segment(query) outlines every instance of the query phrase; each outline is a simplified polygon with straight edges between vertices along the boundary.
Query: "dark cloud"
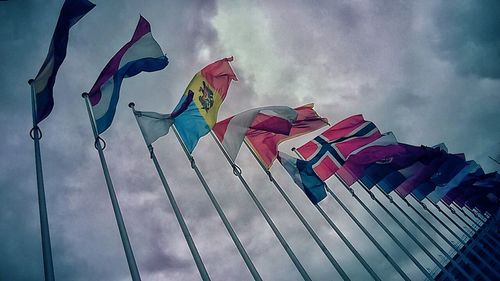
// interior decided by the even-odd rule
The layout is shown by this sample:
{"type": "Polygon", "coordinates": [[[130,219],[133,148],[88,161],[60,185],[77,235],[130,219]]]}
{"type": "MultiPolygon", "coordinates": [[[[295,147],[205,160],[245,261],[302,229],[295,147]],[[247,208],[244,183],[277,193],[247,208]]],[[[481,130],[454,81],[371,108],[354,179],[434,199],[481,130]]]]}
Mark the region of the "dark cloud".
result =
{"type": "Polygon", "coordinates": [[[500,2],[492,0],[488,1],[483,1],[479,4],[474,1],[458,1],[454,6],[442,5],[438,8],[434,17],[437,28],[437,42],[440,49],[440,55],[455,64],[459,73],[475,75],[480,77],[496,79],[500,78],[500,65],[497,63],[500,59],[500,19],[497,12],[500,8],[500,2]]]}
{"type": "MultiPolygon", "coordinates": [[[[297,106],[315,101],[315,108],[333,123],[351,114],[362,113],[385,131],[393,130],[400,141],[431,145],[444,141],[452,152],[465,152],[468,158],[477,160],[489,170],[496,166],[488,157],[498,145],[499,96],[500,85],[495,75],[494,59],[488,60],[464,47],[471,44],[493,59],[497,21],[491,19],[492,6],[468,5],[449,7],[449,15],[440,5],[429,3],[316,1],[312,4],[299,1],[249,3],[228,1],[189,1],[174,4],[169,1],[122,2],[114,1],[96,1],[97,6],[72,29],[67,58],[61,67],[55,86],[55,104],[53,113],[40,124],[44,134],[41,145],[55,268],[57,280],[129,280],[128,269],[92,136],[81,94],[89,89],[108,60],[130,38],[140,13],[151,22],[153,34],[169,57],[170,65],[163,71],[142,74],[124,81],[114,124],[103,136],[108,145],[105,154],[132,245],[143,280],[198,280],[199,274],[127,103],[135,100],[137,109],[169,112],[176,104],[194,73],[214,59],[235,55],[233,65],[239,80],[233,84],[220,114],[221,119],[251,107],[278,104],[297,106]]],[[[3,144],[0,148],[0,225],[0,280],[39,280],[43,272],[41,254],[33,147],[28,135],[31,122],[28,80],[35,75],[44,59],[62,1],[0,1],[2,63],[0,67],[0,113],[3,144]]],[[[155,151],[200,253],[213,280],[252,280],[249,273],[173,135],[168,135],[155,143],[155,151]]],[[[212,140],[209,135],[201,140],[194,153],[197,164],[264,280],[299,280],[299,274],[212,140]]],[[[251,187],[314,280],[336,280],[340,277],[244,147],[237,161],[251,187]]],[[[280,167],[274,166],[272,172],[352,280],[367,280],[369,276],[339,238],[280,167]]],[[[383,280],[400,280],[397,273],[370,242],[331,198],[320,204],[383,280]]],[[[330,186],[414,280],[424,277],[410,260],[335,180],[329,180],[330,186]]],[[[433,267],[432,263],[362,190],[356,190],[360,197],[426,267],[433,267]]],[[[306,141],[305,137],[281,145],[285,151],[306,141]]],[[[438,252],[420,234],[419,239],[437,256],[438,252]]],[[[424,222],[412,213],[419,224],[424,222]]]]}

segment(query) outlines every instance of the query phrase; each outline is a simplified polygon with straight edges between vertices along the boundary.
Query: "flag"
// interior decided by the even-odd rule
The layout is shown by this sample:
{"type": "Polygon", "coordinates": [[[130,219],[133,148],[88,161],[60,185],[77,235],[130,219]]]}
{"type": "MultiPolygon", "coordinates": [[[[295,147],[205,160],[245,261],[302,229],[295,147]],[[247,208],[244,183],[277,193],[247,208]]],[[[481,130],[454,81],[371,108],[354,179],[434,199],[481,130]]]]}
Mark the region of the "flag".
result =
{"type": "Polygon", "coordinates": [[[232,160],[234,162],[244,140],[246,134],[249,129],[253,129],[266,132],[288,135],[292,127],[292,122],[297,119],[298,113],[293,109],[286,106],[269,106],[265,107],[261,107],[248,110],[216,123],[212,129],[226,151],[232,160]],[[264,116],[261,121],[256,119],[258,115],[264,116]]]}
{"type": "Polygon", "coordinates": [[[417,200],[421,201],[424,199],[440,185],[445,185],[466,166],[466,163],[464,154],[447,154],[445,160],[437,170],[430,178],[419,185],[411,192],[417,200]]]}
{"type": "Polygon", "coordinates": [[[460,184],[468,174],[476,172],[477,170],[481,168],[475,161],[471,160],[472,161],[467,161],[465,166],[447,183],[438,185],[436,187],[427,197],[430,201],[436,204],[449,192],[460,185],[460,184]]]}
{"type": "Polygon", "coordinates": [[[148,146],[150,145],[159,138],[165,135],[169,132],[169,129],[173,123],[173,118],[171,118],[170,114],[162,114],[154,112],[136,111],[134,108],[134,114],[144,138],[145,141],[148,146]]]}
{"type": "Polygon", "coordinates": [[[381,137],[381,134],[373,123],[369,121],[365,121],[361,115],[354,115],[334,125],[317,137],[297,149],[298,153],[312,164],[313,169],[319,177],[324,181],[334,174],[345,162],[349,155],[357,150],[381,137]]]}
{"type": "Polygon", "coordinates": [[[406,179],[395,189],[396,193],[403,198],[410,194],[416,187],[424,182],[434,175],[443,162],[446,160],[447,153],[439,148],[435,148],[440,150],[441,154],[431,159],[419,160],[417,166],[413,166],[414,168],[411,173],[406,175],[406,179]]]}
{"type": "Polygon", "coordinates": [[[389,132],[372,142],[352,152],[351,153],[342,167],[336,172],[349,186],[353,184],[363,175],[364,171],[369,165],[378,161],[390,161],[391,158],[405,151],[403,147],[399,145],[395,137],[392,132],[389,132]]]}
{"type": "Polygon", "coordinates": [[[150,24],[146,19],[141,16],[134,33],[132,39],[121,48],[111,59],[102,71],[90,91],[89,96],[98,133],[99,134],[105,131],[111,124],[114,117],[119,97],[120,87],[124,78],[132,77],[143,71],[148,72],[158,71],[164,68],[168,65],[168,59],[164,54],[159,45],[152,36],[150,24]]]}
{"type": "Polygon", "coordinates": [[[401,168],[398,170],[387,171],[387,174],[382,177],[377,183],[379,188],[385,192],[389,193],[397,188],[403,183],[410,178],[421,171],[429,163],[434,159],[441,156],[444,152],[440,148],[434,147],[433,148],[422,146],[419,149],[408,145],[405,149],[409,150],[409,154],[403,156],[403,159],[397,159],[394,163],[394,168],[401,168]]]}
{"type": "Polygon", "coordinates": [[[458,186],[452,189],[448,192],[442,197],[441,201],[446,204],[449,205],[462,194],[464,190],[465,190],[484,175],[484,171],[481,167],[473,172],[467,174],[461,181],[458,186]]]}
{"type": "MultiPolygon", "coordinates": [[[[319,116],[313,108],[314,104],[309,104],[295,108],[298,117],[293,121],[292,126],[288,134],[283,134],[266,130],[259,129],[260,125],[255,124],[247,131],[245,140],[260,162],[265,168],[269,169],[272,165],[278,154],[278,145],[284,141],[289,140],[314,131],[328,124],[328,120],[319,116]]],[[[259,113],[255,123],[266,124],[273,119],[268,116],[259,113]]]]}
{"type": "Polygon", "coordinates": [[[193,77],[176,107],[171,114],[174,119],[174,123],[181,137],[189,152],[192,152],[200,138],[210,132],[217,120],[218,111],[227,94],[228,89],[232,80],[238,81],[229,63],[234,59],[231,57],[219,60],[205,67],[193,77]]]}
{"type": "Polygon", "coordinates": [[[429,157],[429,155],[433,155],[434,150],[431,148],[423,146],[414,146],[402,143],[399,143],[398,145],[404,150],[402,152],[392,156],[387,159],[383,159],[378,161],[374,163],[369,166],[364,170],[363,175],[360,180],[364,185],[370,189],[381,181],[385,177],[391,173],[408,167],[413,164],[420,159],[424,157],[429,157]]]}
{"type": "Polygon", "coordinates": [[[309,199],[313,204],[317,204],[326,197],[325,183],[310,169],[310,165],[304,160],[297,159],[279,151],[277,158],[282,165],[285,169],[290,175],[294,181],[304,192],[309,199]]]}
{"type": "Polygon", "coordinates": [[[52,110],[54,104],[53,95],[53,89],[55,82],[57,72],[65,58],[66,54],[70,28],[74,25],[96,5],[86,0],[66,0],[63,5],[53,34],[47,56],[35,79],[31,83],[35,96],[35,106],[36,112],[35,123],[37,124],[46,118],[52,110]]]}

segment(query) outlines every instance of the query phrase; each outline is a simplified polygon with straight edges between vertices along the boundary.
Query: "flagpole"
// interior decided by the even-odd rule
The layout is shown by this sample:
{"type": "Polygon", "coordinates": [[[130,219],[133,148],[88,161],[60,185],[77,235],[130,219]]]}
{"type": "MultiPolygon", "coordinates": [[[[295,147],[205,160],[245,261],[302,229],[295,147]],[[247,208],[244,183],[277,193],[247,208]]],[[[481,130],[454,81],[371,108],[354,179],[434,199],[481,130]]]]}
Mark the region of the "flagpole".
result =
{"type": "MultiPolygon", "coordinates": [[[[404,280],[409,281],[411,280],[401,268],[376,240],[360,222],[354,215],[329,187],[325,182],[325,187],[327,191],[335,200],[348,215],[361,230],[388,261],[401,276],[404,280]]],[[[303,157],[297,152],[295,147],[291,149],[299,158],[303,160],[303,157]]],[[[327,221],[331,222],[331,221],[321,208],[317,209],[323,214],[325,218],[328,218],[327,221]]],[[[353,191],[351,193],[352,197],[356,196],[353,191]]]]}
{"type": "Polygon", "coordinates": [[[34,142],[36,173],[37,182],[38,200],[40,223],[43,262],[44,266],[44,281],[54,281],[55,279],[51,247],[50,235],[46,202],[44,187],[42,165],[41,159],[40,144],[39,142],[42,137],[42,133],[37,124],[37,117],[36,96],[33,82],[35,80],[31,79],[27,83],[30,85],[31,91],[32,113],[33,127],[30,132],[30,136],[34,142]]]}
{"type": "Polygon", "coordinates": [[[384,206],[374,194],[374,193],[365,186],[361,181],[357,181],[363,189],[367,192],[371,199],[375,201],[397,224],[424,252],[444,273],[445,274],[453,280],[455,279],[443,266],[426,248],[400,221],[384,206]]]}
{"type": "MultiPolygon", "coordinates": [[[[431,214],[432,217],[438,221],[441,225],[445,227],[446,230],[456,238],[458,242],[462,244],[462,245],[471,251],[469,252],[473,255],[480,261],[492,272],[498,275],[498,274],[495,269],[494,269],[486,262],[482,258],[479,254],[477,254],[475,250],[469,247],[466,247],[467,246],[467,242],[465,241],[454,232],[438,217],[425,205],[425,203],[419,201],[410,193],[412,198],[420,204],[424,210],[431,214]]],[[[460,249],[455,248],[459,253],[460,249]]],[[[485,276],[486,275],[482,276],[488,279],[490,279],[485,276]]]]}
{"type": "MultiPolygon", "coordinates": [[[[473,227],[460,217],[458,218],[460,219],[472,230],[473,234],[471,236],[470,233],[466,231],[466,229],[461,226],[457,223],[446,213],[442,210],[441,210],[440,206],[436,204],[429,200],[428,201],[436,207],[441,213],[445,215],[445,216],[448,220],[452,221],[453,224],[463,232],[466,234],[469,239],[472,239],[473,236],[476,231],[473,227]]],[[[488,240],[484,240],[485,243],[494,249],[495,248],[488,240]]]]}
{"type": "MultiPolygon", "coordinates": [[[[343,280],[350,280],[350,279],[342,268],[335,259],[321,240],[317,235],[313,229],[299,211],[278,183],[277,183],[272,174],[259,160],[253,151],[249,146],[246,140],[244,140],[245,145],[252,154],[263,170],[267,175],[276,188],[288,204],[310,234],[339,274],[343,280]]],[[[369,267],[370,271],[369,272],[375,280],[380,280],[375,274],[373,277],[374,272],[369,267]]]]}
{"type": "MultiPolygon", "coordinates": [[[[467,278],[470,280],[473,280],[473,278],[441,247],[427,232],[403,209],[397,203],[392,197],[383,190],[379,188],[381,192],[389,201],[392,204],[415,226],[446,258],[449,262],[467,278]]],[[[449,272],[445,270],[445,274],[449,275],[449,272]]],[[[437,266],[442,268],[439,265],[437,266]]],[[[357,182],[361,183],[360,181],[357,182]]]]}
{"type": "MultiPolygon", "coordinates": [[[[453,203],[454,205],[456,209],[457,209],[471,221],[478,227],[478,230],[482,225],[483,224],[479,224],[476,220],[469,216],[469,214],[468,214],[460,207],[454,202],[453,203]]],[[[480,221],[483,223],[485,222],[480,221]]],[[[444,205],[446,205],[445,203],[444,205]]],[[[451,209],[451,206],[450,207],[451,209]]]]}
{"type": "Polygon", "coordinates": [[[154,152],[153,146],[149,144],[148,148],[151,158],[153,161],[166,193],[180,227],[188,245],[197,267],[202,280],[211,280],[205,267],[200,255],[184,220],[181,212],[177,204],[173,194],[168,184],[161,168],[154,152]]]}
{"type": "MultiPolygon", "coordinates": [[[[431,201],[427,199],[436,209],[440,212],[450,221],[455,225],[455,227],[465,234],[468,239],[471,240],[474,238],[466,230],[453,220],[452,219],[449,215],[442,210],[439,206],[435,204],[431,201]]],[[[499,260],[496,258],[487,251],[485,250],[481,243],[480,246],[486,254],[487,255],[494,260],[498,260],[497,261],[499,260]]],[[[488,242],[490,241],[484,240],[482,241],[487,244],[494,249],[496,248],[488,242]]]]}
{"type": "MultiPolygon", "coordinates": [[[[471,224],[467,221],[461,216],[456,212],[454,208],[448,205],[444,204],[443,205],[448,208],[449,211],[453,214],[466,225],[472,230],[475,231],[479,230],[480,228],[474,221],[472,222],[476,225],[475,226],[471,224]]],[[[438,201],[438,203],[436,205],[440,203],[438,201]]]]}
{"type": "Polygon", "coordinates": [[[245,263],[251,274],[256,281],[262,281],[262,279],[248,254],[244,248],[236,233],[232,227],[229,221],[225,215],[217,200],[209,187],[201,172],[197,166],[195,160],[192,156],[188,151],[184,143],[180,137],[175,125],[172,126],[175,135],[191,165],[191,168],[194,170],[198,177],[217,212],[230,236],[243,259],[245,263]]]}
{"type": "Polygon", "coordinates": [[[108,190],[116,220],[126,257],[128,265],[131,275],[133,281],[139,281],[141,280],[140,276],[131,246],[126,229],[115,192],[108,169],[106,161],[104,155],[103,150],[106,145],[103,139],[98,134],[91,108],[88,93],[83,93],[82,96],[84,98],[95,141],[94,145],[98,153],[103,171],[108,190]],[[101,144],[101,140],[104,144],[104,148],[101,144]]]}
{"type": "Polygon", "coordinates": [[[409,251],[394,235],[372,211],[368,207],[355,193],[353,189],[346,184],[337,174],[334,174],[338,180],[352,195],[356,200],[369,214],[381,227],[389,236],[410,259],[425,276],[431,280],[434,278],[430,274],[421,264],[409,251]]]}
{"type": "Polygon", "coordinates": [[[277,238],[292,261],[301,275],[303,279],[307,281],[312,281],[308,274],[305,270],[280,232],[259,201],[243,177],[239,166],[234,163],[225,150],[220,142],[211,130],[210,134],[225,157],[226,159],[233,169],[233,174],[238,177],[255,204],[263,216],[277,238]]]}

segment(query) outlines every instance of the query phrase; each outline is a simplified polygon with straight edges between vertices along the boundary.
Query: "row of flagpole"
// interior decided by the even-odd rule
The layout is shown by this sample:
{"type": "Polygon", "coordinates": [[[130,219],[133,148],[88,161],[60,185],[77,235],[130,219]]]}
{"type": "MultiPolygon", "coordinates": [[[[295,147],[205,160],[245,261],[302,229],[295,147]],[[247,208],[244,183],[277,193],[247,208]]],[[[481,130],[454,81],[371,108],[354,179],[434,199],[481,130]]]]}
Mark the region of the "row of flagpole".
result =
{"type": "MultiPolygon", "coordinates": [[[[94,145],[98,152],[109,193],[130,271],[132,280],[140,280],[139,273],[116,196],[109,173],[103,151],[105,143],[96,131],[94,120],[87,94],[83,94],[95,140],[94,145]]],[[[45,274],[45,280],[54,280],[54,274],[50,246],[50,237],[48,228],[40,153],[39,141],[41,133],[35,123],[31,133],[35,144],[35,154],[39,192],[39,202],[45,274]]],[[[186,149],[174,126],[174,132],[193,169],[196,173],[235,244],[250,272],[255,280],[262,280],[251,260],[223,212],[191,155],[186,149]]],[[[237,176],[268,223],[299,272],[305,280],[311,280],[304,268],[293,252],[280,232],[242,176],[241,170],[229,157],[216,137],[211,135],[233,169],[233,173],[237,176]]],[[[162,171],[157,160],[152,146],[148,146],[152,160],[157,170],[184,236],[193,256],[202,280],[211,280],[207,272],[162,171]]],[[[347,275],[309,224],[288,197],[269,171],[257,161],[266,174],[321,249],[343,280],[350,280],[347,275]]],[[[408,256],[429,280],[433,278],[404,246],[356,194],[352,188],[348,186],[338,177],[340,183],[346,188],[357,201],[408,256]]],[[[450,279],[455,280],[444,267],[406,227],[376,198],[373,192],[360,183],[364,189],[369,195],[426,254],[450,279]]],[[[381,252],[405,280],[411,280],[396,262],[378,243],[328,186],[327,191],[341,206],[381,252]]],[[[382,191],[392,204],[429,240],[433,243],[454,267],[470,280],[470,274],[464,271],[447,252],[426,233],[394,200],[391,196],[382,191]]],[[[344,242],[374,280],[381,280],[378,276],[345,237],[319,205],[315,205],[318,210],[344,242]]],[[[424,220],[434,231],[458,253],[460,249],[453,243],[405,198],[401,199],[424,220]]],[[[426,211],[464,246],[468,243],[454,231],[422,202],[420,202],[422,209],[426,211]]],[[[450,216],[443,211],[437,204],[431,204],[439,211],[469,239],[474,238],[450,216]]],[[[472,212],[478,221],[469,216],[463,208],[457,208],[467,218],[479,228],[489,221],[472,212]]],[[[472,249],[470,252],[491,271],[498,275],[498,271],[493,268],[472,249]]],[[[454,211],[454,215],[472,231],[476,230],[473,226],[465,221],[458,213],[454,211]]],[[[479,275],[488,280],[490,279],[478,268],[473,263],[469,263],[479,275]]],[[[483,241],[492,247],[494,242],[498,247],[498,241],[482,237],[483,241]]],[[[33,105],[33,115],[37,114],[36,109],[33,105]]],[[[32,101],[36,98],[32,91],[32,101]]],[[[492,258],[488,251],[483,251],[492,258]]],[[[257,159],[250,148],[253,155],[257,159]]]]}
{"type": "MultiPolygon", "coordinates": [[[[158,71],[168,66],[168,59],[152,36],[149,22],[141,16],[132,38],[108,63],[89,93],[82,94],[89,118],[94,138],[94,146],[98,153],[116,221],[132,280],[137,281],[141,279],[106,161],[104,153],[106,143],[100,136],[111,124],[117,104],[121,79],[136,75],[142,71],[158,71]],[[123,56],[130,48],[143,57],[123,56]],[[138,49],[148,45],[143,54],[138,49]]],[[[57,71],[65,57],[69,30],[76,22],[95,6],[87,0],[71,0],[64,3],[52,40],[47,58],[35,79],[30,80],[33,124],[30,135],[34,142],[35,160],[43,260],[45,280],[55,280],[43,178],[40,144],[42,133],[38,125],[53,110],[52,89],[57,71]]],[[[486,280],[493,280],[470,260],[469,254],[493,275],[500,277],[499,271],[484,259],[483,254],[498,264],[498,259],[483,247],[495,248],[500,245],[498,239],[485,231],[496,226],[492,215],[479,213],[466,207],[462,208],[454,203],[461,215],[448,205],[451,216],[437,204],[428,200],[435,210],[431,210],[428,205],[411,195],[421,208],[417,209],[405,196],[400,198],[415,213],[479,275],[486,280]],[[446,233],[436,227],[427,217],[427,213],[446,233]],[[479,251],[467,243],[477,244],[483,251],[479,251]],[[445,220],[450,222],[456,229],[450,228],[445,220]],[[457,240],[458,245],[451,241],[450,236],[457,240]],[[479,231],[478,235],[469,233],[479,231]]],[[[205,110],[204,122],[216,121],[218,108],[224,99],[231,80],[237,80],[228,63],[232,57],[215,62],[204,68],[194,77],[179,104],[169,118],[175,118],[191,104],[195,91],[200,91],[198,110],[205,110]],[[214,106],[214,86],[207,81],[217,78],[214,73],[223,77],[220,83],[228,87],[217,87],[215,95],[219,95],[218,106],[214,106]],[[212,76],[207,80],[205,75],[212,76]]],[[[209,132],[239,180],[303,279],[311,280],[310,276],[243,176],[242,171],[221,141],[211,130],[213,123],[205,134],[209,132]]],[[[262,280],[258,271],[223,211],[191,154],[194,144],[186,144],[176,125],[172,123],[172,129],[186,156],[254,280],[262,280]]],[[[202,280],[211,280],[201,256],[154,152],[153,146],[144,138],[153,162],[202,280]]],[[[274,177],[269,168],[264,165],[245,140],[245,144],[277,190],[305,228],[342,279],[350,280],[348,275],[274,177]]],[[[428,280],[434,279],[432,275],[401,241],[341,177],[337,176],[338,181],[359,205],[383,230],[428,280]]],[[[384,212],[431,260],[450,280],[458,280],[393,213],[383,204],[367,186],[357,181],[368,195],[384,212]]],[[[404,280],[413,280],[358,219],[330,187],[325,185],[326,191],[388,261],[404,280]]],[[[446,260],[468,280],[473,280],[471,273],[466,270],[384,190],[380,189],[389,202],[442,253],[446,260]]],[[[319,204],[313,205],[373,279],[382,280],[319,204]]],[[[131,105],[133,113],[137,117],[133,102],[131,105]]],[[[297,150],[291,149],[301,158],[297,150]]]]}

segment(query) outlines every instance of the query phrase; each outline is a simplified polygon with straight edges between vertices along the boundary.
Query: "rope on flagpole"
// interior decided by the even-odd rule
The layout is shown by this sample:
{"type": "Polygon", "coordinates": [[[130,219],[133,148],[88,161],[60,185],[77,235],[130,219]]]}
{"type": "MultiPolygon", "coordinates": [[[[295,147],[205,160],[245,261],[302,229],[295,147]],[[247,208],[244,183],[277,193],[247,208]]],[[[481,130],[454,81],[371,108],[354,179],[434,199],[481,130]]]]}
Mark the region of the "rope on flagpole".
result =
{"type": "MultiPolygon", "coordinates": [[[[424,252],[445,274],[453,280],[455,279],[445,268],[426,248],[400,221],[378,200],[372,191],[365,186],[361,181],[358,181],[362,188],[368,193],[372,200],[374,200],[397,224],[424,252]]],[[[390,197],[390,201],[395,202],[390,197]]],[[[431,275],[430,280],[433,279],[431,275]]],[[[429,278],[429,276],[425,275],[429,278]]]]}
{"type": "MultiPolygon", "coordinates": [[[[343,280],[350,280],[350,279],[340,265],[335,259],[321,240],[317,235],[313,229],[299,211],[278,183],[274,178],[271,172],[267,169],[264,166],[259,160],[254,152],[249,146],[246,140],[244,140],[245,145],[252,154],[263,170],[267,175],[269,179],[274,185],[279,192],[302,223],[306,229],[331,263],[337,271],[343,280]]],[[[381,280],[376,276],[375,274],[376,280],[381,280]]]]}
{"type": "MultiPolygon", "coordinates": [[[[411,197],[420,204],[423,209],[430,213],[433,218],[438,221],[441,225],[445,227],[446,230],[456,238],[459,243],[460,243],[469,250],[471,254],[477,258],[480,262],[484,264],[486,268],[487,268],[493,273],[497,274],[495,269],[494,269],[478,254],[476,252],[473,248],[474,247],[467,247],[467,242],[465,241],[448,227],[445,223],[430,210],[424,202],[422,202],[418,201],[411,193],[411,197]]],[[[484,274],[481,269],[479,273],[485,278],[488,279],[484,274]]],[[[456,249],[458,253],[460,250],[455,245],[455,249],[456,249]]],[[[473,243],[476,241],[472,241],[473,243]]]]}
{"type": "Polygon", "coordinates": [[[116,220],[118,227],[122,243],[125,253],[132,280],[135,281],[141,281],[140,275],[129,239],[126,228],[124,223],[123,218],[112,182],[107,165],[103,152],[103,148],[99,139],[101,139],[98,134],[89,99],[88,93],[83,93],[82,96],[84,98],[95,141],[94,144],[99,156],[105,179],[116,220]]]}
{"type": "Polygon", "coordinates": [[[194,157],[189,153],[174,124],[172,128],[173,128],[174,133],[190,163],[191,167],[195,172],[211,201],[228,232],[235,245],[238,250],[251,274],[256,281],[261,281],[262,279],[249,256],[230,223],[219,204],[216,198],[209,187],[203,175],[197,166],[194,157]]]}
{"type": "Polygon", "coordinates": [[[31,78],[28,82],[31,88],[32,115],[33,127],[30,131],[30,136],[34,142],[35,161],[37,185],[38,201],[40,221],[40,225],[42,248],[42,252],[44,268],[44,277],[45,281],[54,281],[55,279],[52,254],[49,228],[45,194],[44,188],[43,175],[40,146],[39,142],[42,137],[42,132],[37,125],[37,117],[36,96],[33,82],[35,81],[31,78]]]}
{"type": "MultiPolygon", "coordinates": [[[[334,199],[348,215],[353,221],[362,231],[367,237],[381,253],[401,276],[404,280],[408,281],[411,280],[407,275],[389,254],[385,250],[368,231],[354,215],[329,187],[325,182],[326,190],[334,199]]],[[[295,148],[292,148],[292,150],[299,158],[303,160],[303,157],[297,152],[295,148]]],[[[324,216],[329,222],[331,221],[328,216],[324,216]]],[[[321,209],[318,209],[322,214],[325,212],[321,209]]],[[[352,190],[351,196],[356,196],[352,190]]]]}
{"type": "MultiPolygon", "coordinates": [[[[446,258],[455,268],[463,274],[463,276],[470,280],[473,280],[469,273],[464,270],[442,247],[415,221],[408,213],[397,204],[391,195],[387,194],[386,192],[379,188],[381,192],[389,201],[392,204],[415,226],[446,258]]],[[[445,270],[445,274],[449,275],[449,272],[445,270]]],[[[456,278],[451,278],[454,279],[456,278]]]]}
{"type": "Polygon", "coordinates": [[[303,279],[307,281],[311,281],[311,279],[300,262],[297,258],[288,244],[284,238],[255,195],[243,177],[241,173],[241,169],[235,164],[229,156],[220,142],[217,138],[212,131],[209,132],[230,165],[233,169],[233,172],[239,179],[255,204],[263,216],[277,238],[292,261],[301,275],[303,279]],[[238,173],[234,171],[240,171],[238,173]]]}

